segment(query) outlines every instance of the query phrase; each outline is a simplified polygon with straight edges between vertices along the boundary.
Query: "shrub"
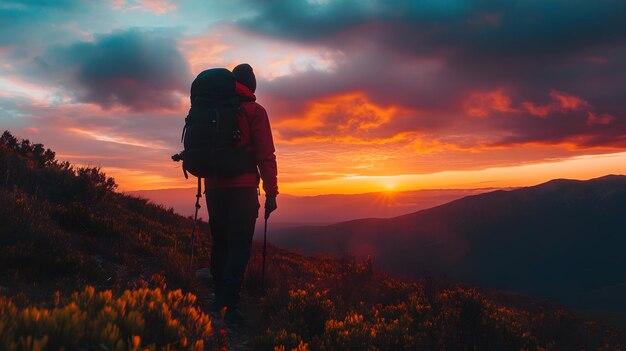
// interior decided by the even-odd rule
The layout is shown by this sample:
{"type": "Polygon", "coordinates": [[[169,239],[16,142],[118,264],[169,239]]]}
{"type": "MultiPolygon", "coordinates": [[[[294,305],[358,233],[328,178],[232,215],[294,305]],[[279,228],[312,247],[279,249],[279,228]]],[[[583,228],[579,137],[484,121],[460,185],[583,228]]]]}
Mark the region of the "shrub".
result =
{"type": "Polygon", "coordinates": [[[196,298],[192,293],[184,294],[179,290],[165,292],[158,288],[154,289],[142,288],[124,291],[120,296],[114,297],[110,290],[98,292],[92,287],[87,286],[83,291],[73,293],[69,298],[53,307],[29,307],[19,308],[9,299],[0,296],[0,349],[8,351],[19,350],[97,349],[110,350],[146,350],[184,349],[193,350],[216,349],[220,346],[213,334],[211,318],[195,306],[196,298]]]}
{"type": "MultiPolygon", "coordinates": [[[[8,291],[23,292],[30,298],[38,298],[39,293],[26,288],[22,285],[46,284],[46,290],[71,291],[85,284],[121,290],[157,272],[164,272],[169,283],[175,287],[192,289],[188,266],[191,220],[146,200],[114,192],[117,184],[97,167],[73,167],[70,163],[55,161],[55,152],[26,140],[19,140],[7,131],[0,136],[0,275],[13,279],[0,282],[8,291]]],[[[207,259],[209,252],[208,235],[198,235],[196,258],[207,259]]],[[[207,223],[201,223],[202,233],[208,233],[207,223]]]]}

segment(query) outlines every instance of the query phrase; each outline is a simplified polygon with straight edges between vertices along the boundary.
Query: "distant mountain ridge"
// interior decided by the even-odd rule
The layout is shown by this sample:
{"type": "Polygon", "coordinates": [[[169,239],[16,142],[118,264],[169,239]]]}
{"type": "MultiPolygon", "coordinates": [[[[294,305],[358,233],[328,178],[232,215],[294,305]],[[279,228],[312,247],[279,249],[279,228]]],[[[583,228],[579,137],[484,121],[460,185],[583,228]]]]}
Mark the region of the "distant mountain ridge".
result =
{"type": "Polygon", "coordinates": [[[506,191],[501,190],[467,197],[436,207],[389,219],[361,219],[325,226],[309,226],[294,228],[277,233],[279,245],[299,249],[308,253],[327,253],[337,255],[372,256],[375,264],[404,276],[418,276],[426,272],[449,275],[452,279],[494,288],[512,290],[546,298],[574,307],[626,311],[626,244],[626,175],[611,175],[586,181],[558,179],[535,186],[506,191]]]}
{"type": "MultiPolygon", "coordinates": [[[[303,225],[308,224],[315,225],[330,224],[348,220],[370,217],[387,218],[401,215],[443,204],[462,197],[495,190],[495,188],[480,188],[476,189],[431,189],[389,192],[375,192],[356,194],[330,194],[311,196],[295,196],[281,193],[278,198],[279,209],[272,214],[272,225],[303,225]]],[[[193,215],[195,199],[196,188],[183,188],[177,189],[140,190],[126,192],[128,194],[145,198],[168,207],[173,207],[175,211],[186,216],[193,215]]],[[[206,218],[206,214],[203,210],[200,215],[206,218]]]]}

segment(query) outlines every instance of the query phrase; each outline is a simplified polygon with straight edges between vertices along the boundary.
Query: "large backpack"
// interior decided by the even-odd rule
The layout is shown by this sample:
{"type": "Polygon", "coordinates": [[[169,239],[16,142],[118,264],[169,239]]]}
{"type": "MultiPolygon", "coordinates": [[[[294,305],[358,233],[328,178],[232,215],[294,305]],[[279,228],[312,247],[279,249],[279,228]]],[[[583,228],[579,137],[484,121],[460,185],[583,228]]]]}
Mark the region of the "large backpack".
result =
{"type": "Polygon", "coordinates": [[[204,71],[198,75],[191,85],[191,107],[186,118],[181,140],[184,144],[184,151],[179,155],[183,162],[183,169],[186,178],[188,172],[199,178],[205,178],[223,176],[233,176],[244,173],[256,172],[256,164],[253,152],[244,147],[235,147],[241,136],[237,120],[237,115],[239,108],[239,99],[236,94],[235,89],[236,80],[233,73],[223,68],[215,68],[204,71]]]}

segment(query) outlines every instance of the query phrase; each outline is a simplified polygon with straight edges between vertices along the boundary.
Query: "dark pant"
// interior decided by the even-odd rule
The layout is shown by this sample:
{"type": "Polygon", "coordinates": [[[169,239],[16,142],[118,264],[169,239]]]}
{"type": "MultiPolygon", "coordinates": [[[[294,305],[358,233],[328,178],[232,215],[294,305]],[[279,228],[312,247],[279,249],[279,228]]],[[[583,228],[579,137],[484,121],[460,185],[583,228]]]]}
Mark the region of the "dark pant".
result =
{"type": "Polygon", "coordinates": [[[226,188],[206,189],[206,195],[210,228],[213,241],[211,256],[211,271],[215,287],[216,301],[225,306],[236,307],[239,301],[239,295],[246,267],[250,256],[251,244],[260,205],[258,201],[257,189],[250,187],[238,187],[236,188],[226,188]]]}

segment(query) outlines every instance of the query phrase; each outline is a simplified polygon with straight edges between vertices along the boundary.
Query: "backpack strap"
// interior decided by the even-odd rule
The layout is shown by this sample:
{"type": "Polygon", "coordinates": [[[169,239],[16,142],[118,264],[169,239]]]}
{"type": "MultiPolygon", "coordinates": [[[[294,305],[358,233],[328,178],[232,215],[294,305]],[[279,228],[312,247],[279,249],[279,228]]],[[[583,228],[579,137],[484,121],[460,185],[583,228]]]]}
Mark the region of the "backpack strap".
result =
{"type": "Polygon", "coordinates": [[[185,134],[188,126],[189,116],[188,114],[185,118],[185,124],[182,131],[181,139],[181,143],[183,143],[185,134]]]}
{"type": "MultiPolygon", "coordinates": [[[[253,100],[241,97],[238,97],[237,111],[237,115],[241,114],[246,115],[245,111],[242,107],[241,104],[242,102],[253,101],[255,100],[253,100]]],[[[247,143],[241,146],[243,149],[254,146],[253,145],[251,135],[247,143]]],[[[250,130],[249,122],[247,118],[245,118],[245,123],[249,124],[248,125],[248,130],[250,130]]],[[[239,125],[237,125],[239,134],[240,134],[241,128],[239,125]]]]}

